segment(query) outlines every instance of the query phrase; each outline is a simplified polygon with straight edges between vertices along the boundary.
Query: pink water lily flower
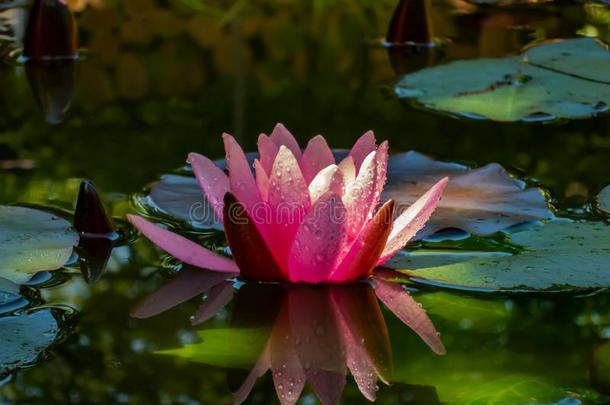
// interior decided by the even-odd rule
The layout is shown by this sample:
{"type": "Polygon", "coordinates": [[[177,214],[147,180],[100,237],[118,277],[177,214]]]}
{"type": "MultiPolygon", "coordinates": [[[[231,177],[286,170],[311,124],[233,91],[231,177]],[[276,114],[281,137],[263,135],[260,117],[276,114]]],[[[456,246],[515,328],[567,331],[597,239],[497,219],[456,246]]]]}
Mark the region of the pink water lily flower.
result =
{"type": "Polygon", "coordinates": [[[228,175],[205,156],[194,153],[189,154],[188,161],[208,202],[222,222],[234,260],[205,248],[181,236],[159,227],[138,216],[128,216],[131,223],[159,247],[187,264],[226,273],[240,273],[244,278],[263,281],[282,281],[312,283],[342,283],[368,277],[376,267],[383,264],[408,242],[425,224],[433,212],[447,183],[447,178],[442,179],[404,212],[395,214],[395,203],[391,199],[378,208],[386,176],[388,145],[387,141],[378,146],[371,130],[361,136],[345,158],[338,163],[322,135],[312,138],[305,149],[301,150],[295,138],[282,124],[278,124],[270,136],[261,134],[258,140],[259,157],[253,163],[254,172],[239,144],[231,135],[223,134],[228,175]]]}

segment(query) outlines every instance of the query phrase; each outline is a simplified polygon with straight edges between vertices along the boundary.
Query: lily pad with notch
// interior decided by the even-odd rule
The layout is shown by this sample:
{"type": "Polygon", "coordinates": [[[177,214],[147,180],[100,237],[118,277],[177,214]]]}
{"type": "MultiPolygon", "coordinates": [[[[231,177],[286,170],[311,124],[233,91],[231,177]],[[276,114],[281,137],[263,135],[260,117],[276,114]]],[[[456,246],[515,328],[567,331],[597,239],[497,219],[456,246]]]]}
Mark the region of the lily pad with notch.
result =
{"type": "Polygon", "coordinates": [[[610,54],[606,45],[592,38],[577,38],[539,43],[527,48],[520,56],[455,61],[447,64],[429,68],[404,76],[397,85],[395,91],[398,96],[408,99],[425,108],[461,117],[510,122],[518,121],[545,122],[561,119],[576,119],[592,117],[608,111],[610,100],[610,54]]]}
{"type": "Polygon", "coordinates": [[[434,251],[421,250],[403,254],[391,263],[391,267],[398,269],[413,281],[425,284],[464,290],[494,292],[501,291],[512,292],[575,291],[610,287],[610,227],[602,222],[576,222],[563,219],[549,222],[544,225],[536,225],[524,230],[518,230],[510,234],[512,242],[525,248],[521,252],[512,254],[484,252],[465,252],[457,250],[446,250],[437,255],[434,251]]]}

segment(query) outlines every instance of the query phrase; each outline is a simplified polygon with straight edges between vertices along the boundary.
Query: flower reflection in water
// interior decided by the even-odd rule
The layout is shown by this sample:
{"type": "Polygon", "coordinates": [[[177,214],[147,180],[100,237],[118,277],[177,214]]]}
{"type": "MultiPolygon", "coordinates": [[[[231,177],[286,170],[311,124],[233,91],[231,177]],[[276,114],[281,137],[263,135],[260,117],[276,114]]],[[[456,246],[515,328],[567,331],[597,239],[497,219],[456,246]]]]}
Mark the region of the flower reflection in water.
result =
{"type": "MultiPolygon", "coordinates": [[[[247,362],[235,362],[235,357],[243,354],[228,353],[224,357],[206,338],[201,342],[162,352],[200,362],[233,368],[237,366],[248,369],[243,372],[233,370],[228,373],[235,403],[245,402],[257,379],[271,370],[276,392],[281,404],[294,404],[299,398],[307,382],[323,404],[338,403],[345,386],[348,369],[362,394],[371,401],[375,400],[379,380],[389,385],[392,377],[392,351],[388,332],[378,299],[403,322],[416,332],[435,354],[444,354],[445,350],[438,333],[422,308],[401,285],[387,280],[395,275],[388,270],[367,281],[343,285],[320,285],[265,283],[246,283],[236,291],[230,329],[222,330],[226,335],[225,343],[239,339],[238,335],[257,336],[256,340],[248,337],[248,347],[242,350],[258,353],[247,362]]],[[[221,273],[185,268],[170,282],[142,301],[131,315],[139,319],[155,315],[207,291],[207,297],[191,321],[195,325],[212,317],[233,299],[233,284],[221,273]]]]}

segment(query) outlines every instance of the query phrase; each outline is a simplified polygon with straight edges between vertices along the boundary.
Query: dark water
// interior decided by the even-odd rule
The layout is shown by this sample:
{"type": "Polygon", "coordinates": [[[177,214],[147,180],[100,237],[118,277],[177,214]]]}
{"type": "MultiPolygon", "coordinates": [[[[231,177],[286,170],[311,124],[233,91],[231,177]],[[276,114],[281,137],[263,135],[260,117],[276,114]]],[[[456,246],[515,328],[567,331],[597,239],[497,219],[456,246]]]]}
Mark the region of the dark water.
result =
{"type": "MultiPolygon", "coordinates": [[[[249,149],[254,149],[258,133],[270,131],[276,122],[284,122],[302,142],[321,132],[333,147],[348,148],[362,132],[372,128],[380,139],[389,139],[392,151],[415,150],[442,159],[476,165],[497,162],[517,174],[545,186],[559,209],[579,207],[609,181],[610,141],[608,116],[545,126],[460,120],[419,110],[394,97],[393,88],[399,75],[417,66],[453,59],[514,54],[532,40],[573,36],[582,32],[609,39],[610,10],[602,4],[561,2],[496,8],[475,6],[467,2],[427,2],[432,34],[453,42],[441,51],[414,56],[381,47],[396,1],[292,1],[108,0],[91,2],[76,13],[83,59],[65,67],[37,71],[15,63],[0,64],[0,160],[5,163],[0,175],[0,204],[37,203],[72,211],[81,177],[94,180],[117,218],[133,210],[129,196],[182,164],[190,150],[217,157],[223,155],[220,133],[231,132],[249,149]]],[[[378,404],[429,404],[442,403],[493,404],[608,403],[610,388],[610,297],[602,291],[592,295],[515,295],[493,296],[414,288],[414,297],[423,304],[441,335],[449,354],[439,357],[389,312],[384,312],[391,343],[394,368],[391,386],[379,385],[378,404]]],[[[210,365],[156,352],[199,342],[197,331],[219,328],[238,328],[239,308],[235,301],[205,324],[193,328],[190,319],[201,302],[201,296],[147,321],[131,319],[128,313],[141,298],[164,284],[168,271],[157,271],[167,260],[145,240],[115,249],[102,279],[89,286],[74,265],[56,274],[43,288],[25,287],[30,307],[51,306],[62,327],[59,338],[36,364],[6,376],[0,386],[0,397],[7,403],[230,403],[229,387],[236,370],[221,366],[232,360],[223,357],[210,365]]],[[[255,386],[246,403],[268,404],[278,402],[269,372],[255,386]]],[[[353,381],[349,378],[341,403],[366,403],[353,381]]],[[[236,352],[251,360],[257,346],[236,338],[236,352]]],[[[300,403],[311,404],[318,400],[307,387],[300,403]]],[[[14,10],[3,13],[10,24],[20,17],[14,10]]],[[[261,317],[255,327],[270,328],[273,322],[261,317]]],[[[261,313],[276,305],[260,299],[261,313]]],[[[10,59],[9,42],[0,51],[10,59]]]]}

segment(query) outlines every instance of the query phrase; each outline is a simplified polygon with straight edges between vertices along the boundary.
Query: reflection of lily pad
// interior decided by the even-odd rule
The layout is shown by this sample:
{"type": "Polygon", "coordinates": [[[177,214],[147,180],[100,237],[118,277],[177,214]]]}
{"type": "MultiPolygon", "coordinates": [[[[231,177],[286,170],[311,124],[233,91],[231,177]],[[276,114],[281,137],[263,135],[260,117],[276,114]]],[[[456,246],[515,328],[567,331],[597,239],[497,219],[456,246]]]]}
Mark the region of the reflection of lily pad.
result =
{"type": "Polygon", "coordinates": [[[610,186],[607,186],[598,194],[597,199],[599,208],[603,211],[610,214],[610,186]]]}
{"type": "Polygon", "coordinates": [[[560,118],[572,119],[589,117],[605,111],[610,100],[610,74],[607,68],[609,56],[605,46],[591,38],[581,38],[540,44],[527,50],[522,56],[459,61],[422,70],[405,76],[397,85],[396,91],[399,96],[411,99],[428,108],[457,115],[485,118],[500,121],[515,121],[526,120],[545,121],[560,118]]]}
{"type": "MultiPolygon", "coordinates": [[[[557,220],[536,228],[511,234],[512,242],[525,247],[524,251],[515,255],[505,256],[474,258],[468,254],[463,261],[458,262],[459,252],[455,253],[448,264],[416,270],[404,270],[415,281],[457,288],[491,290],[566,290],[610,287],[610,227],[602,223],[586,223],[557,220]]],[[[408,257],[409,263],[394,263],[394,267],[418,269],[417,256],[408,257]]]]}
{"type": "Polygon", "coordinates": [[[34,273],[44,270],[54,270],[64,265],[71,255],[73,247],[78,243],[78,235],[67,221],[52,214],[24,207],[0,206],[0,258],[0,276],[16,283],[22,283],[28,280],[34,273]]]}
{"type": "Polygon", "coordinates": [[[14,316],[9,316],[0,318],[0,368],[0,375],[11,371],[20,367],[26,366],[36,361],[41,352],[53,343],[57,336],[58,332],[58,326],[57,322],[49,309],[44,309],[26,314],[14,316]]]}
{"type": "Polygon", "coordinates": [[[206,329],[196,332],[201,341],[200,343],[188,344],[181,348],[161,351],[157,353],[176,356],[200,363],[222,367],[242,368],[246,369],[252,366],[261,353],[269,335],[270,331],[264,328],[241,329],[235,328],[228,329],[206,329]]]}

